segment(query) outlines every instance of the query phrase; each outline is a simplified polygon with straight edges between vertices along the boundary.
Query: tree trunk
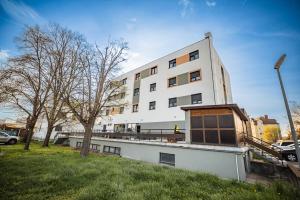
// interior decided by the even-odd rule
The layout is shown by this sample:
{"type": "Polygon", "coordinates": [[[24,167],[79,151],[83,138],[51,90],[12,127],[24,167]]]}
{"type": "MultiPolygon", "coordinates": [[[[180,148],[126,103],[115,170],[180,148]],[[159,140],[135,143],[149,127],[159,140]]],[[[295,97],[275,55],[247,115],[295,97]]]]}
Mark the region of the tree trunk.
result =
{"type": "Polygon", "coordinates": [[[89,152],[90,142],[92,135],[92,127],[91,125],[88,125],[84,126],[85,131],[83,140],[83,144],[80,154],[82,157],[86,157],[87,156],[89,152]]]}
{"type": "Polygon", "coordinates": [[[52,123],[48,123],[47,131],[46,136],[43,143],[42,147],[48,147],[49,145],[49,141],[54,127],[52,123]]]}
{"type": "Polygon", "coordinates": [[[26,140],[24,148],[24,150],[29,150],[30,143],[34,132],[34,129],[35,123],[34,123],[31,121],[30,121],[27,127],[29,128],[25,131],[27,131],[26,135],[27,134],[26,140]]]}

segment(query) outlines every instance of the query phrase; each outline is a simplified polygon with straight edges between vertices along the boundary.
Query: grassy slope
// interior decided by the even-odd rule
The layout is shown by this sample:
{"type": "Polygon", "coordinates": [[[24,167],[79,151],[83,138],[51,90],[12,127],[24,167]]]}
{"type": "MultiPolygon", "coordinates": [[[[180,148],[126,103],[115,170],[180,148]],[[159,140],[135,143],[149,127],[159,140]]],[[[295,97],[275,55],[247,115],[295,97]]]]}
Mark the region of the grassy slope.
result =
{"type": "Polygon", "coordinates": [[[166,167],[139,162],[113,156],[90,155],[88,158],[81,158],[78,152],[74,151],[67,147],[62,147],[52,146],[46,149],[42,149],[38,144],[32,144],[30,152],[24,152],[21,145],[7,146],[0,146],[5,155],[0,157],[0,199],[29,199],[33,200],[44,199],[131,199],[129,200],[142,199],[244,199],[295,199],[300,198],[299,191],[286,184],[277,183],[267,188],[260,185],[253,185],[227,180],[222,180],[214,176],[166,167]]]}

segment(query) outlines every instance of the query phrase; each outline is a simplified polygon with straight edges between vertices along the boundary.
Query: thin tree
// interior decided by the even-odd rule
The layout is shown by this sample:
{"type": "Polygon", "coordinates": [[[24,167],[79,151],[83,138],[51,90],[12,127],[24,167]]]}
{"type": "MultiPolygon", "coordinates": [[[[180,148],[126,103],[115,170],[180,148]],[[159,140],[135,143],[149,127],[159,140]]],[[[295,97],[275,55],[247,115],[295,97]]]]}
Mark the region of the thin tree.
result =
{"type": "Polygon", "coordinates": [[[35,126],[38,119],[42,112],[45,103],[49,95],[50,88],[53,78],[49,75],[54,73],[51,72],[48,64],[46,47],[50,40],[42,30],[37,26],[33,27],[26,27],[23,35],[16,40],[21,54],[17,56],[13,57],[8,60],[7,66],[4,72],[6,78],[2,80],[4,85],[4,90],[8,97],[8,102],[16,107],[27,115],[26,130],[27,134],[24,150],[29,150],[29,146],[33,135],[35,126]]]}
{"type": "Polygon", "coordinates": [[[101,49],[97,46],[94,48],[86,49],[85,53],[80,56],[80,64],[82,68],[82,71],[80,75],[71,85],[72,92],[66,93],[70,95],[65,97],[66,102],[70,109],[84,128],[84,132],[83,145],[80,153],[82,157],[88,156],[91,137],[96,118],[100,116],[104,108],[108,105],[108,101],[110,97],[116,95],[121,85],[119,81],[113,81],[120,69],[120,63],[125,62],[125,52],[127,48],[127,43],[120,41],[118,42],[109,42],[108,45],[101,49]]]}
{"type": "Polygon", "coordinates": [[[78,59],[81,52],[83,48],[87,45],[86,42],[81,35],[71,31],[56,24],[52,24],[49,28],[47,34],[51,41],[48,45],[47,50],[49,58],[49,66],[52,70],[51,69],[53,79],[50,90],[50,96],[44,106],[45,114],[47,121],[47,132],[43,144],[44,148],[48,146],[52,131],[56,125],[59,125],[67,121],[66,115],[69,111],[63,99],[63,95],[68,96],[67,92],[71,92],[70,88],[68,89],[69,85],[77,78],[78,68],[78,59]]]}

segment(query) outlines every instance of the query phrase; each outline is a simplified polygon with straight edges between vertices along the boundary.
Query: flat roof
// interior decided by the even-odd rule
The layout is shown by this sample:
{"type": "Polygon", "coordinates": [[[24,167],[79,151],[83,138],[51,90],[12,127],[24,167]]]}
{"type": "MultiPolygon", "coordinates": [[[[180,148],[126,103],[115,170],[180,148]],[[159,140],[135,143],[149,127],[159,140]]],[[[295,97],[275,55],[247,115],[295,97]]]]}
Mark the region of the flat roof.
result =
{"type": "Polygon", "coordinates": [[[208,109],[215,109],[228,108],[235,111],[239,116],[242,120],[247,121],[248,121],[248,118],[244,112],[239,108],[237,104],[220,104],[218,105],[194,105],[186,106],[182,106],[181,109],[185,111],[190,110],[208,109]]]}

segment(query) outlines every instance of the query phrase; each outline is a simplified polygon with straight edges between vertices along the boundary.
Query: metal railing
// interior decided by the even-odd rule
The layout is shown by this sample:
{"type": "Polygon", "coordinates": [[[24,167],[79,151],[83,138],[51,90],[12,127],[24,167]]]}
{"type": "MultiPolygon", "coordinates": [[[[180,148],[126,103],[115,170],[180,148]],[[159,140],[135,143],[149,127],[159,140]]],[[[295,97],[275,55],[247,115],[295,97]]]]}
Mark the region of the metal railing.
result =
{"type": "MultiPolygon", "coordinates": [[[[141,129],[140,132],[114,132],[99,130],[93,130],[93,137],[99,137],[116,139],[133,140],[139,140],[158,141],[162,142],[165,141],[170,142],[185,141],[185,135],[184,133],[185,129],[141,129]]],[[[72,131],[63,131],[57,132],[57,133],[54,138],[55,139],[59,137],[79,136],[83,136],[84,135],[84,131],[76,131],[70,130],[72,131]]]]}

